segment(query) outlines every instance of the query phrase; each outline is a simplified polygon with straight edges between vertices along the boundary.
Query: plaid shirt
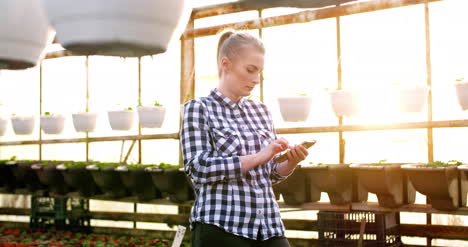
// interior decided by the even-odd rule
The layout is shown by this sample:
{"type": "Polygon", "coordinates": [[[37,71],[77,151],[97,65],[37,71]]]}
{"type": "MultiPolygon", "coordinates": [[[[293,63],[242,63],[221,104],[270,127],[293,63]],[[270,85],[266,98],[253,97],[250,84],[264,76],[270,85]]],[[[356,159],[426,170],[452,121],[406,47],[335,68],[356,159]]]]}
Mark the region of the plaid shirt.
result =
{"type": "Polygon", "coordinates": [[[192,180],[195,188],[196,198],[190,219],[192,230],[195,222],[200,222],[215,225],[224,229],[230,233],[252,239],[264,240],[276,236],[284,236],[284,226],[281,220],[279,209],[272,190],[272,184],[279,182],[287,178],[276,173],[277,162],[270,161],[264,165],[260,165],[244,174],[241,170],[240,156],[254,154],[258,152],[276,139],[271,117],[269,112],[264,104],[242,98],[239,102],[235,102],[214,89],[209,96],[194,100],[185,104],[183,122],[180,136],[183,153],[185,171],[192,180]]]}

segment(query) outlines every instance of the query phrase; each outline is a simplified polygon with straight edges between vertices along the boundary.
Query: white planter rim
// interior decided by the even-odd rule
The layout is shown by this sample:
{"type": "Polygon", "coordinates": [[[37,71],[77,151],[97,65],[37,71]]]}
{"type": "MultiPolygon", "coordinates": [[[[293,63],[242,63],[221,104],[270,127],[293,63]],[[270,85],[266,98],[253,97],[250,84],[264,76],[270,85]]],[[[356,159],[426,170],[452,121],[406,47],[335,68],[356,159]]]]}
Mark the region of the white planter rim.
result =
{"type": "Polygon", "coordinates": [[[460,165],[457,167],[459,170],[468,171],[468,164],[464,164],[460,165]]]}
{"type": "Polygon", "coordinates": [[[423,170],[427,171],[434,170],[445,170],[443,169],[448,168],[455,167],[456,169],[456,166],[443,167],[424,167],[425,164],[406,164],[401,166],[401,169],[408,170],[423,170]]]}

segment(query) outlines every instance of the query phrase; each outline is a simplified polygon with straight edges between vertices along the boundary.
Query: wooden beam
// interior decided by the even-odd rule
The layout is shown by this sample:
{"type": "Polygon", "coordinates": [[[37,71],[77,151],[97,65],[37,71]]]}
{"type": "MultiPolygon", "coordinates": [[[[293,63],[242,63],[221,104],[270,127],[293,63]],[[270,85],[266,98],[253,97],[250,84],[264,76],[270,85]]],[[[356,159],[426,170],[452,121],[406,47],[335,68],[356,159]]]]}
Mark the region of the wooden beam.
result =
{"type": "Polygon", "coordinates": [[[467,240],[468,240],[468,227],[462,226],[431,225],[411,224],[400,224],[400,232],[402,236],[425,237],[441,239],[467,240]]]}
{"type": "Polygon", "coordinates": [[[248,30],[299,23],[303,23],[335,17],[376,11],[425,3],[426,1],[429,2],[442,1],[440,0],[401,0],[397,1],[391,0],[379,0],[377,1],[359,2],[357,3],[314,10],[307,10],[292,14],[270,17],[251,20],[214,26],[204,28],[192,29],[186,30],[182,36],[182,39],[194,39],[192,38],[214,35],[225,29],[236,29],[248,30]]]}
{"type": "Polygon", "coordinates": [[[246,11],[248,10],[244,3],[238,2],[232,2],[230,3],[226,3],[214,5],[198,8],[193,9],[192,14],[194,19],[197,19],[209,17],[235,13],[240,12],[246,11]]]}
{"type": "MultiPolygon", "coordinates": [[[[181,105],[194,98],[195,86],[195,43],[193,38],[181,40],[181,70],[180,93],[180,103],[181,105]]],[[[194,20],[191,16],[189,23],[187,25],[187,29],[194,29],[194,20]]]]}
{"type": "Polygon", "coordinates": [[[387,208],[381,207],[375,202],[369,202],[365,203],[353,203],[351,206],[351,210],[360,211],[386,212],[400,212],[423,213],[441,214],[460,215],[468,215],[468,207],[462,207],[455,210],[449,211],[445,211],[434,209],[431,205],[425,204],[414,204],[404,205],[400,207],[396,208],[387,208]]]}

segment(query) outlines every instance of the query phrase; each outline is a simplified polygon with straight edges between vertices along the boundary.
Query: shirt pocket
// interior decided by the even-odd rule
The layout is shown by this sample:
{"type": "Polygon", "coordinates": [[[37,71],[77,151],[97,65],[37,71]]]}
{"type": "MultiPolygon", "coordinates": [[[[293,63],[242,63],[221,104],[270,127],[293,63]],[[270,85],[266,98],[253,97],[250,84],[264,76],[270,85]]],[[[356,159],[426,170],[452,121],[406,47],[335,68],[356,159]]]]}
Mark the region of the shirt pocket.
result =
{"type": "Polygon", "coordinates": [[[259,144],[261,149],[262,149],[267,146],[275,140],[274,135],[270,130],[266,129],[256,129],[255,132],[256,132],[257,140],[259,144]]]}
{"type": "Polygon", "coordinates": [[[215,147],[215,150],[224,155],[229,155],[227,156],[236,155],[240,155],[242,150],[241,145],[240,139],[236,131],[230,128],[214,128],[212,129],[213,133],[213,143],[215,147]]]}

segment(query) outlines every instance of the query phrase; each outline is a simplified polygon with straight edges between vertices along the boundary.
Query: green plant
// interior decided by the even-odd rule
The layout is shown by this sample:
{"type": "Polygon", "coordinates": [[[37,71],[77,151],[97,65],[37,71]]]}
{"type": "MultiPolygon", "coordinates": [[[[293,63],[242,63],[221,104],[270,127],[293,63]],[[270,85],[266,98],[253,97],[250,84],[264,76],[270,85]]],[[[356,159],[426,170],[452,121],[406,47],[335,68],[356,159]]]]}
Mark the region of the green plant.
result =
{"type": "Polygon", "coordinates": [[[125,108],[125,110],[133,110],[133,108],[132,107],[129,107],[125,108]]]}
{"type": "Polygon", "coordinates": [[[54,115],[49,112],[45,112],[44,114],[45,116],[54,115]]]}
{"type": "Polygon", "coordinates": [[[133,164],[125,166],[129,169],[140,169],[150,167],[158,167],[158,165],[150,164],[152,165],[136,164],[133,164]]]}
{"type": "Polygon", "coordinates": [[[423,167],[430,167],[434,168],[441,167],[448,167],[461,165],[462,163],[458,161],[454,160],[451,160],[447,162],[438,161],[430,162],[428,163],[423,165],[423,167]]]}
{"type": "Polygon", "coordinates": [[[84,161],[69,161],[71,162],[67,162],[63,163],[65,167],[70,168],[85,167],[90,164],[89,163],[84,161]]]}
{"type": "Polygon", "coordinates": [[[464,80],[464,77],[462,77],[455,80],[458,82],[460,82],[464,80]]]}
{"type": "Polygon", "coordinates": [[[162,169],[175,168],[181,168],[184,166],[178,165],[174,165],[167,163],[162,162],[157,166],[162,169]]]}
{"type": "Polygon", "coordinates": [[[372,163],[366,165],[370,166],[382,166],[391,165],[394,163],[389,163],[388,164],[387,159],[384,159],[379,161],[376,163],[372,163]]]}
{"type": "Polygon", "coordinates": [[[96,165],[95,163],[96,167],[102,168],[107,167],[115,167],[113,168],[120,166],[120,164],[118,163],[96,163],[96,165]]]}
{"type": "Polygon", "coordinates": [[[154,105],[155,106],[163,107],[162,103],[161,105],[157,100],[155,100],[154,105]]]}

